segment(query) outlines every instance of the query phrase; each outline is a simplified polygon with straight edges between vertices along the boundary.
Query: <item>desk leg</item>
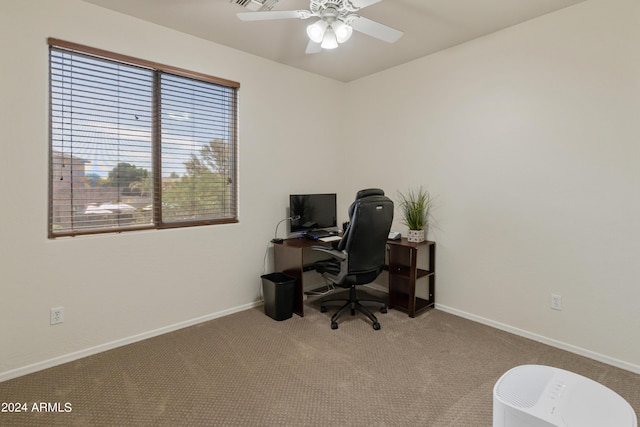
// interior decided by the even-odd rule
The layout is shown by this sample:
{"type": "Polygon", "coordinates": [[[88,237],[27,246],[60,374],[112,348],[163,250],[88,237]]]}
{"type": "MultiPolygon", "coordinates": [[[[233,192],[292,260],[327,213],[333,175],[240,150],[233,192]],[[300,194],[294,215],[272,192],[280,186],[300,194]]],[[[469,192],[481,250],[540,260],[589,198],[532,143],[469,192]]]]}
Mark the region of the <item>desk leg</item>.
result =
{"type": "Polygon", "coordinates": [[[293,312],[302,317],[304,316],[303,285],[303,269],[302,248],[289,247],[275,243],[274,248],[274,271],[284,273],[295,278],[296,282],[294,294],[294,303],[293,312]]]}

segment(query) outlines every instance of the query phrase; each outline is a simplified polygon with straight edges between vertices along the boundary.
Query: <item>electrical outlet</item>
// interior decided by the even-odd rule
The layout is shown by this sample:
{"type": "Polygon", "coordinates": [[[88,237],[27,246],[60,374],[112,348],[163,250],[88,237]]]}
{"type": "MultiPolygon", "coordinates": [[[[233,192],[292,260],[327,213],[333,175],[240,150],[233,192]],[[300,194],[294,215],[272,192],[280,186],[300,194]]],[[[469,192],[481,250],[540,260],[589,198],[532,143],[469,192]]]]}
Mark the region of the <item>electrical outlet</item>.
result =
{"type": "Polygon", "coordinates": [[[64,308],[62,307],[58,307],[56,308],[52,308],[50,311],[50,324],[53,325],[58,324],[63,322],[64,316],[64,308]]]}
{"type": "Polygon", "coordinates": [[[552,294],[551,297],[551,308],[557,310],[562,310],[562,295],[552,294]]]}

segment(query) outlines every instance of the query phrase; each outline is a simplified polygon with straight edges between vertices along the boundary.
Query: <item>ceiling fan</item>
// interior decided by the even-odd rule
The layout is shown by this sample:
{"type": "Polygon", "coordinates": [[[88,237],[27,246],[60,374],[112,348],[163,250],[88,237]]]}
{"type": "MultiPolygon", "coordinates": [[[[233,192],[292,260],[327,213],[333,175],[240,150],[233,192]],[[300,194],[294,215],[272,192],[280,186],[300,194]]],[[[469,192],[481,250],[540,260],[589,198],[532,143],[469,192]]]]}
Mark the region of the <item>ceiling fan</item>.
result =
{"type": "Polygon", "coordinates": [[[362,9],[383,0],[310,0],[310,10],[268,11],[245,12],[236,14],[242,21],[252,21],[286,19],[296,18],[303,19],[314,17],[320,18],[306,28],[310,40],[306,49],[306,53],[317,53],[324,49],[336,49],[338,45],[347,41],[351,36],[354,30],[389,43],[394,43],[402,36],[403,32],[354,13],[362,9]]]}

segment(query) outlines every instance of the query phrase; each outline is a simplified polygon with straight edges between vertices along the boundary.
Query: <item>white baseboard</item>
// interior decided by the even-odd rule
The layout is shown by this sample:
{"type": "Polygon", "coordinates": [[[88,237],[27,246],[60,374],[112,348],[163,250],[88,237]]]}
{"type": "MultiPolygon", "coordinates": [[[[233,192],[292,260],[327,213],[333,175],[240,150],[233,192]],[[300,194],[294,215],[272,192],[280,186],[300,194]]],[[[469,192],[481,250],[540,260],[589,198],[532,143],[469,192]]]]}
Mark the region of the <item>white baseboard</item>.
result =
{"type": "Polygon", "coordinates": [[[439,310],[483,324],[520,336],[557,348],[576,354],[616,367],[638,374],[640,374],[640,366],[623,361],[582,348],[527,331],[469,313],[450,307],[436,303],[435,308],[439,310]]]}
{"type": "Polygon", "coordinates": [[[96,346],[25,366],[15,369],[0,373],[0,382],[8,380],[56,366],[99,353],[119,347],[171,332],[211,320],[256,307],[263,304],[258,301],[253,303],[247,304],[196,318],[143,333],[96,346]]]}

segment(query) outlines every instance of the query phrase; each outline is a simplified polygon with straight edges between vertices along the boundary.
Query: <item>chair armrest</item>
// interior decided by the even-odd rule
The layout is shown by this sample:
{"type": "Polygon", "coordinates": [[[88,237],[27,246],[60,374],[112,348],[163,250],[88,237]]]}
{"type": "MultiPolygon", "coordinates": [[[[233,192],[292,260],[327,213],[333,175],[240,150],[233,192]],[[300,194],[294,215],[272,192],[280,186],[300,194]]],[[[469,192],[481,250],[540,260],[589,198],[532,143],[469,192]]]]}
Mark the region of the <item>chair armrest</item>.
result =
{"type": "Polygon", "coordinates": [[[343,261],[347,258],[347,254],[341,251],[336,250],[326,246],[314,245],[316,246],[311,246],[311,250],[319,251],[327,254],[338,260],[343,261]]]}

